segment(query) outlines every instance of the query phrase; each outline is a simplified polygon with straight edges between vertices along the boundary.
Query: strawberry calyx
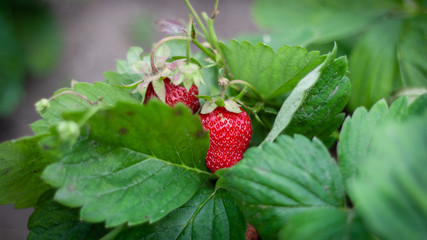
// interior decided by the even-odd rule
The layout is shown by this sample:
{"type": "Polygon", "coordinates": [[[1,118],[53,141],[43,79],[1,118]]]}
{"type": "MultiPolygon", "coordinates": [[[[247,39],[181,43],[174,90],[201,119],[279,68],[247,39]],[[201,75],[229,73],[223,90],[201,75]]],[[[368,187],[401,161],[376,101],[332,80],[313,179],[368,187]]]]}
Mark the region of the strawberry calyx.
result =
{"type": "Polygon", "coordinates": [[[188,90],[190,89],[192,85],[196,85],[199,88],[200,84],[204,84],[203,78],[200,66],[196,64],[187,61],[183,59],[179,60],[177,60],[171,63],[171,64],[175,63],[173,67],[174,70],[172,74],[173,76],[172,80],[173,84],[177,85],[182,85],[188,90]]]}
{"type": "Polygon", "coordinates": [[[224,107],[227,111],[235,113],[241,113],[242,111],[239,104],[233,99],[224,100],[222,97],[214,98],[207,96],[202,96],[198,95],[195,97],[202,98],[203,98],[207,100],[202,107],[201,112],[201,114],[207,114],[212,112],[218,107],[224,107]]]}
{"type": "MultiPolygon", "coordinates": [[[[138,81],[129,85],[121,85],[125,88],[130,89],[135,89],[133,93],[138,92],[142,97],[142,102],[145,102],[146,93],[149,86],[152,86],[156,96],[162,101],[166,103],[166,94],[167,96],[164,80],[167,79],[171,80],[171,84],[178,86],[184,86],[188,93],[194,84],[197,88],[202,83],[204,83],[200,66],[184,59],[178,59],[171,62],[167,62],[170,52],[168,47],[162,44],[169,40],[176,40],[177,36],[176,36],[163,39],[156,44],[151,53],[150,59],[150,63],[141,60],[133,63],[132,66],[133,70],[137,73],[142,74],[141,80],[138,81]]],[[[184,37],[179,37],[180,39],[184,37]]]]}
{"type": "Polygon", "coordinates": [[[239,99],[243,97],[247,89],[247,86],[244,86],[243,90],[236,96],[232,98],[225,100],[225,91],[232,81],[231,82],[226,78],[222,77],[218,79],[218,85],[222,87],[221,96],[215,98],[215,97],[200,95],[196,96],[196,97],[205,99],[206,101],[202,107],[201,112],[201,114],[206,114],[210,113],[216,109],[218,107],[224,107],[227,111],[235,113],[241,113],[242,111],[238,102],[239,99]]]}

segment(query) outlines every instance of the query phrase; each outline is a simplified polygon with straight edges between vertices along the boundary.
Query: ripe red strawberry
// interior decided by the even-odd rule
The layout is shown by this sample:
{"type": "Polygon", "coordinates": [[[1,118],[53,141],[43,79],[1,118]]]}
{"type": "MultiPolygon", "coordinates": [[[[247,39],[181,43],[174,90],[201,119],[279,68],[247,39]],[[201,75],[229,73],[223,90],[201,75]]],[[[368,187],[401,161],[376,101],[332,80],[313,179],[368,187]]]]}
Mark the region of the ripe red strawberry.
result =
{"type": "Polygon", "coordinates": [[[234,165],[241,160],[246,149],[247,149],[252,136],[252,129],[250,119],[247,113],[240,108],[243,112],[237,113],[230,112],[223,107],[218,107],[210,113],[200,115],[205,130],[210,130],[210,145],[206,159],[206,166],[213,172],[219,169],[230,167],[234,165]]]}
{"type": "MultiPolygon", "coordinates": [[[[198,89],[196,85],[192,85],[188,92],[185,87],[175,85],[171,82],[169,78],[164,79],[166,94],[165,100],[168,105],[173,106],[177,103],[180,102],[186,105],[192,110],[193,114],[197,112],[200,107],[200,103],[198,98],[194,96],[198,94],[198,89]]],[[[152,98],[158,98],[151,83],[150,83],[147,89],[144,102],[146,104],[148,100],[152,98]]]]}
{"type": "Polygon", "coordinates": [[[258,238],[258,234],[256,230],[252,225],[248,223],[248,228],[246,232],[246,238],[244,239],[249,240],[257,240],[258,238]]]}

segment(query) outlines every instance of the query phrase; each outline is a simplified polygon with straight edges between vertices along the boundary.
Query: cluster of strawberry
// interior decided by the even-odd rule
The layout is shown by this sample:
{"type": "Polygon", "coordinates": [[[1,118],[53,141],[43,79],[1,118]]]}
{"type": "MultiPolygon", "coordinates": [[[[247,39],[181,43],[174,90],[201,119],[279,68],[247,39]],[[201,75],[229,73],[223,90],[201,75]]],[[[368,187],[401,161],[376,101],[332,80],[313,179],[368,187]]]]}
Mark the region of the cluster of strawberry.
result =
{"type": "MultiPolygon", "coordinates": [[[[252,136],[252,129],[250,119],[247,113],[240,107],[240,113],[230,112],[224,107],[218,106],[207,114],[200,113],[200,117],[205,130],[210,130],[210,145],[206,159],[206,166],[213,172],[219,169],[233,166],[243,158],[243,154],[248,147],[252,136]]],[[[200,103],[196,95],[198,95],[198,87],[194,84],[187,90],[184,86],[176,85],[168,78],[164,78],[165,88],[165,101],[168,105],[173,106],[179,102],[184,104],[191,109],[193,113],[197,113],[200,108],[200,103]]],[[[145,102],[152,98],[158,98],[150,82],[145,97],[145,102]]]]}
{"type": "MultiPolygon", "coordinates": [[[[212,112],[204,114],[200,114],[200,116],[204,129],[210,131],[210,145],[206,159],[206,165],[213,173],[219,169],[233,166],[243,158],[243,154],[248,147],[252,136],[252,129],[249,115],[240,107],[241,112],[237,113],[229,111],[224,107],[217,106],[212,112]]],[[[195,96],[199,94],[197,85],[192,85],[188,90],[183,86],[173,84],[169,78],[164,79],[166,93],[165,96],[165,101],[168,105],[173,106],[179,102],[184,104],[191,109],[194,114],[198,112],[200,108],[200,104],[199,99],[195,96]]],[[[258,233],[252,225],[248,224],[248,228],[246,235],[246,240],[254,240],[258,239],[258,233]]],[[[158,98],[150,82],[146,92],[145,101],[146,102],[153,98],[158,98]]]]}
{"type": "MultiPolygon", "coordinates": [[[[167,56],[163,56],[157,65],[154,61],[151,62],[152,72],[147,67],[139,73],[145,74],[143,78],[138,84],[137,91],[142,95],[144,103],[147,103],[150,99],[157,98],[171,106],[182,103],[188,107],[195,114],[199,114],[203,126],[205,130],[210,132],[210,143],[206,158],[206,165],[212,172],[216,172],[218,169],[231,167],[240,161],[249,145],[252,135],[252,129],[249,115],[233,100],[225,100],[223,93],[221,98],[215,99],[209,96],[202,96],[208,99],[202,108],[200,106],[198,85],[203,82],[199,66],[179,60],[168,64],[166,61],[167,56]]],[[[246,233],[246,240],[257,239],[258,235],[254,227],[248,224],[248,229],[246,233]]],[[[222,77],[218,82],[223,89],[224,94],[229,81],[222,77]]],[[[155,48],[152,53],[152,60],[155,51],[155,48]]]]}

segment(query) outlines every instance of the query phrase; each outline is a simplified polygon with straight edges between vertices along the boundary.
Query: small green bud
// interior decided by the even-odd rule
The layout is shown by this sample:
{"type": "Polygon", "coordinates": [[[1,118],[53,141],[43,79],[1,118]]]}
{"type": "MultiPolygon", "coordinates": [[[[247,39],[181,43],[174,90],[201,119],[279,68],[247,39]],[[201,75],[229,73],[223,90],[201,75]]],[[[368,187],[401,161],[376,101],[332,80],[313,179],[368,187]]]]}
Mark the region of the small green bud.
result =
{"type": "Polygon", "coordinates": [[[59,136],[62,141],[67,142],[73,144],[77,139],[80,135],[80,128],[77,123],[76,123],[72,121],[62,121],[57,125],[57,129],[59,136]]]}
{"type": "Polygon", "coordinates": [[[40,114],[44,113],[50,106],[50,101],[47,99],[44,98],[40,100],[35,104],[36,111],[40,114]]]}

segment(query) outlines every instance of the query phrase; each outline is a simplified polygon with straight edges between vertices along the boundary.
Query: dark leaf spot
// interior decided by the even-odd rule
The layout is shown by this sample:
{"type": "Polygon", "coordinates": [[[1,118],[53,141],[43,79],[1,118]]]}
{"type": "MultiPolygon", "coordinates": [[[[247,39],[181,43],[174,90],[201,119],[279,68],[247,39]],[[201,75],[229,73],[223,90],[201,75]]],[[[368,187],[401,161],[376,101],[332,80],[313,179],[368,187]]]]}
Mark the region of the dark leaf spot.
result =
{"type": "Polygon", "coordinates": [[[37,173],[37,170],[32,171],[35,173],[37,173]]]}
{"type": "Polygon", "coordinates": [[[178,108],[175,108],[174,111],[174,115],[179,116],[183,114],[182,109],[178,108]]]}
{"type": "Polygon", "coordinates": [[[197,132],[196,130],[195,137],[198,138],[202,138],[206,136],[206,132],[202,130],[198,130],[197,132]]]}
{"type": "Polygon", "coordinates": [[[119,133],[122,135],[123,135],[128,133],[128,129],[123,127],[119,129],[119,133]]]}
{"type": "Polygon", "coordinates": [[[51,149],[50,146],[46,145],[43,145],[43,150],[50,150],[51,149]]]}
{"type": "Polygon", "coordinates": [[[132,116],[135,115],[135,112],[131,111],[127,111],[126,113],[128,116],[132,116]]]}

